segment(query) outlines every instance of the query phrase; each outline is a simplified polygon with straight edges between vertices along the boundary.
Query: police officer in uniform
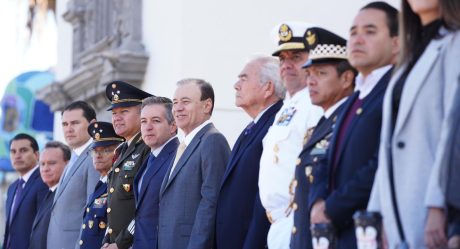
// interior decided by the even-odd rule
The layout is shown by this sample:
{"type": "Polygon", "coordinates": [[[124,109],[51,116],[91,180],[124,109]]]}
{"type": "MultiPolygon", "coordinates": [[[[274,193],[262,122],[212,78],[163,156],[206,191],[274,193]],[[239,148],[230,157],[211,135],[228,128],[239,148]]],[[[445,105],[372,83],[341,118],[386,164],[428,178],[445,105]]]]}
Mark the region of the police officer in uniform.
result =
{"type": "Polygon", "coordinates": [[[104,240],[103,248],[112,248],[127,249],[133,244],[133,237],[129,232],[128,226],[135,214],[135,204],[133,184],[135,175],[147,159],[150,149],[142,140],[140,132],[140,118],[141,104],[143,99],[152,95],[137,88],[125,82],[119,81],[115,81],[108,84],[106,88],[106,96],[111,101],[112,123],[116,134],[127,140],[117,148],[115,154],[115,160],[109,175],[107,216],[108,222],[107,234],[104,240]]]}
{"type": "Polygon", "coordinates": [[[113,161],[114,151],[117,146],[125,140],[116,134],[111,123],[105,122],[93,122],[88,127],[88,132],[93,140],[91,147],[91,152],[94,168],[100,173],[101,177],[95,188],[95,190],[88,199],[83,218],[83,222],[80,233],[79,248],[83,249],[84,248],[90,249],[95,248],[100,248],[106,231],[107,215],[107,174],[111,169],[113,161]]]}
{"type": "Polygon", "coordinates": [[[304,66],[309,76],[307,82],[311,100],[313,104],[319,106],[324,110],[324,114],[316,126],[309,135],[309,139],[304,146],[299,156],[297,166],[295,170],[295,178],[290,186],[295,187],[295,193],[294,200],[291,206],[294,212],[294,225],[291,240],[291,249],[313,249],[310,231],[310,220],[308,206],[308,192],[310,184],[314,181],[313,171],[318,167],[326,160],[326,151],[329,147],[329,143],[337,116],[340,112],[347,97],[353,93],[354,85],[354,79],[357,73],[355,69],[349,64],[346,55],[346,40],[339,36],[324,29],[315,27],[307,30],[307,35],[305,41],[310,49],[309,60],[304,66]]]}
{"type": "Polygon", "coordinates": [[[272,54],[280,58],[280,75],[287,92],[286,98],[283,105],[276,115],[273,123],[263,140],[263,150],[260,162],[259,179],[259,191],[262,204],[271,223],[267,239],[268,247],[272,249],[284,249],[289,247],[293,222],[292,209],[290,205],[292,197],[289,191],[289,186],[294,176],[295,164],[302,147],[305,134],[308,129],[315,126],[322,114],[321,108],[312,105],[310,100],[306,82],[307,75],[302,67],[308,59],[308,49],[303,41],[307,30],[311,25],[303,23],[287,22],[277,26],[278,49],[272,54]]]}

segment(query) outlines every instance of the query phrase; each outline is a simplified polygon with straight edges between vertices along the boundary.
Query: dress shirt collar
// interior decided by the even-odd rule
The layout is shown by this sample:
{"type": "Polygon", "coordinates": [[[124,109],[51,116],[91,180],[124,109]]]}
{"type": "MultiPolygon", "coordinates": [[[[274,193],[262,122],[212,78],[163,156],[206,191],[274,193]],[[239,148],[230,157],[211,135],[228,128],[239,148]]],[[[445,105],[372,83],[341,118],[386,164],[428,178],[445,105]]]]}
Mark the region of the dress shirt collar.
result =
{"type": "Polygon", "coordinates": [[[24,180],[24,184],[28,182],[27,181],[30,179],[31,175],[36,171],[34,170],[37,170],[39,166],[38,164],[35,166],[25,174],[21,177],[19,178],[22,178],[24,180]]]}
{"type": "Polygon", "coordinates": [[[177,137],[175,136],[172,137],[159,147],[156,148],[151,150],[151,153],[154,155],[152,156],[158,157],[158,156],[166,144],[167,144],[172,140],[177,137]]]}
{"type": "Polygon", "coordinates": [[[132,137],[130,139],[126,141],[128,147],[129,147],[131,143],[134,139],[140,132],[137,133],[132,137]]]}
{"type": "Polygon", "coordinates": [[[57,188],[59,184],[57,184],[53,186],[48,189],[52,192],[56,192],[55,191],[57,188]]]}
{"type": "Polygon", "coordinates": [[[185,135],[184,142],[187,147],[193,139],[200,130],[208,124],[212,123],[211,122],[210,120],[207,120],[193,130],[187,135],[186,136],[185,135]]]}
{"type": "Polygon", "coordinates": [[[267,107],[258,114],[254,120],[253,119],[254,124],[256,124],[267,110],[275,104],[276,102],[272,104],[267,107]]]}
{"type": "Polygon", "coordinates": [[[360,91],[359,98],[363,99],[370,94],[370,93],[374,88],[382,77],[386,73],[391,69],[392,65],[388,65],[381,67],[372,71],[365,79],[361,73],[360,72],[356,78],[356,84],[355,91],[360,91]]]}
{"type": "Polygon", "coordinates": [[[329,108],[324,112],[324,116],[326,119],[330,117],[338,107],[340,107],[342,103],[344,103],[348,97],[345,97],[343,98],[337,102],[332,106],[329,108]]]}
{"type": "Polygon", "coordinates": [[[301,90],[297,92],[292,96],[290,96],[287,92],[286,95],[285,101],[294,102],[296,102],[300,100],[306,96],[309,100],[309,94],[308,87],[306,87],[301,90]]]}
{"type": "Polygon", "coordinates": [[[103,175],[100,179],[101,182],[106,183],[107,183],[108,176],[106,174],[104,177],[103,175]]]}
{"type": "Polygon", "coordinates": [[[77,154],[75,155],[80,156],[83,151],[92,143],[92,139],[88,139],[88,141],[83,145],[77,148],[73,149],[73,151],[77,154]]]}

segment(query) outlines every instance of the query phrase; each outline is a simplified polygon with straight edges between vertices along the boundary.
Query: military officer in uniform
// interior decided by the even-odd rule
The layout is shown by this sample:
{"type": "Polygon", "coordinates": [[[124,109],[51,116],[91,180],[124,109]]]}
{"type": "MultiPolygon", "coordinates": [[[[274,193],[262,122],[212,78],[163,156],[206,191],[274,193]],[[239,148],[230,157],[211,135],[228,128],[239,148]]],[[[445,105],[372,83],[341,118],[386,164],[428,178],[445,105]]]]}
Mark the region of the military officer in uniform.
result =
{"type": "Polygon", "coordinates": [[[304,66],[308,74],[308,79],[307,81],[310,97],[313,104],[319,106],[324,110],[324,114],[312,132],[308,141],[304,146],[299,156],[297,165],[295,169],[295,178],[292,183],[291,186],[296,188],[291,192],[295,192],[294,200],[291,206],[294,213],[294,222],[293,233],[291,239],[291,249],[313,249],[310,231],[310,220],[307,202],[309,186],[314,180],[312,172],[326,160],[326,153],[337,116],[340,112],[347,97],[353,93],[354,85],[354,79],[357,73],[355,69],[351,67],[346,56],[346,40],[339,36],[324,29],[315,27],[307,30],[307,34],[305,42],[310,49],[309,60],[304,66]]]}
{"type": "Polygon", "coordinates": [[[260,162],[259,179],[259,191],[262,204],[271,223],[267,239],[268,247],[272,249],[284,249],[289,247],[293,222],[292,209],[290,205],[292,197],[289,191],[289,186],[294,176],[295,164],[302,147],[306,131],[317,123],[322,114],[322,109],[311,104],[306,82],[307,75],[302,67],[308,59],[308,49],[304,42],[306,31],[311,25],[303,23],[287,22],[277,26],[278,49],[272,54],[280,58],[280,75],[287,92],[286,98],[281,109],[277,113],[273,123],[263,140],[263,150],[260,162]]]}
{"type": "Polygon", "coordinates": [[[103,248],[114,248],[125,249],[130,247],[133,242],[133,237],[129,232],[128,226],[135,214],[135,204],[133,184],[135,176],[139,169],[147,160],[150,149],[142,140],[140,132],[140,120],[141,104],[143,99],[152,95],[137,88],[125,82],[119,81],[115,81],[108,84],[106,88],[106,95],[111,102],[112,122],[116,134],[127,140],[116,149],[116,159],[113,164],[111,173],[109,174],[108,191],[108,202],[107,211],[108,225],[106,237],[104,239],[103,248]]]}
{"type": "Polygon", "coordinates": [[[94,169],[100,173],[101,177],[95,188],[95,190],[90,196],[85,209],[80,235],[79,244],[77,248],[89,248],[87,249],[100,248],[102,245],[102,241],[104,237],[107,225],[107,179],[107,174],[111,169],[113,161],[114,151],[117,146],[125,140],[116,134],[111,123],[105,122],[93,122],[88,127],[88,134],[92,137],[93,141],[90,152],[91,152],[94,169]]]}

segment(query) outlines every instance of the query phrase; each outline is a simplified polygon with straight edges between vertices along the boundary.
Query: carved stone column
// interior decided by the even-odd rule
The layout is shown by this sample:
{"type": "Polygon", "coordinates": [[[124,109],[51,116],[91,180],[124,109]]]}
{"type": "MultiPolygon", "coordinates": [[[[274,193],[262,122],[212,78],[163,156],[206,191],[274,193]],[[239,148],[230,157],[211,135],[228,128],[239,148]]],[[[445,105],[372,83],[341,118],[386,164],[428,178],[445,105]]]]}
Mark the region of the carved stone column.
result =
{"type": "Polygon", "coordinates": [[[62,17],[73,26],[73,39],[72,50],[73,72],[63,81],[53,83],[39,92],[38,97],[48,103],[54,111],[62,110],[68,104],[76,100],[84,100],[93,105],[98,111],[105,110],[109,103],[105,96],[105,85],[112,80],[122,80],[140,86],[144,78],[148,56],[142,44],[142,0],[71,0],[67,6],[68,10],[62,17]]]}

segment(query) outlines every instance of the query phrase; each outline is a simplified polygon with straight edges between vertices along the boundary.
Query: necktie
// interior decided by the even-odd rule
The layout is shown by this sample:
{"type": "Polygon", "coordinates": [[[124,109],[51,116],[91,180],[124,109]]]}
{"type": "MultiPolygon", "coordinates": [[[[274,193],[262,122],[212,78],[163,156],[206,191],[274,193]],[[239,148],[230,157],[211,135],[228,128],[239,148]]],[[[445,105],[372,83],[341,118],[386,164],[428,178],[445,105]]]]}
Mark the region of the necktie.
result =
{"type": "Polygon", "coordinates": [[[123,155],[126,150],[127,150],[128,146],[126,142],[125,141],[121,147],[119,151],[118,149],[118,153],[115,154],[113,158],[112,163],[114,163],[123,155]]]}
{"type": "Polygon", "coordinates": [[[182,141],[177,150],[173,165],[171,170],[170,173],[169,177],[171,177],[172,174],[178,161],[182,155],[186,148],[186,145],[184,141],[182,141]]]}
{"type": "Polygon", "coordinates": [[[18,184],[15,193],[12,206],[11,209],[9,222],[11,223],[15,213],[17,210],[19,202],[23,194],[23,186],[25,182],[21,177],[18,182],[18,184]]]}
{"type": "Polygon", "coordinates": [[[142,192],[141,191],[143,180],[143,179],[149,170],[150,172],[154,166],[153,165],[154,161],[156,158],[151,152],[146,166],[146,168],[143,173],[139,181],[138,188],[138,193],[142,192]]]}
{"type": "Polygon", "coordinates": [[[250,134],[251,133],[251,129],[254,127],[255,123],[253,121],[249,123],[246,128],[245,127],[244,134],[245,136],[250,134]]]}

